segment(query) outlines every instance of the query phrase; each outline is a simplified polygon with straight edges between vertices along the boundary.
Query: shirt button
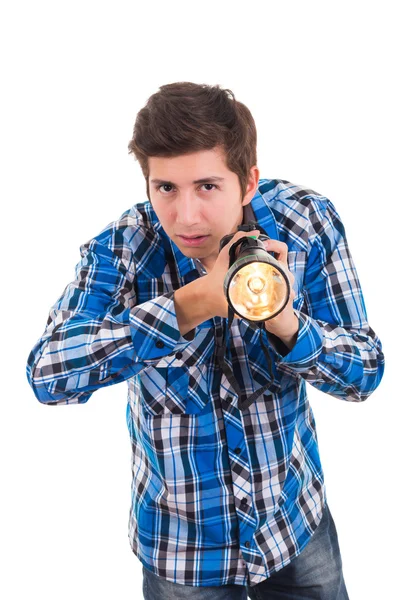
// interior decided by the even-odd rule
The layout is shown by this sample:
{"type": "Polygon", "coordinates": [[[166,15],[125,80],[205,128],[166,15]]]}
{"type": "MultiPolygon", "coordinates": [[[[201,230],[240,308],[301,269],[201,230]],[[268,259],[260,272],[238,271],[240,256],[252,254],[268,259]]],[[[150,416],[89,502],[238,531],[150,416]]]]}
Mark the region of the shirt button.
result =
{"type": "Polygon", "coordinates": [[[240,454],[241,452],[241,448],[237,448],[234,450],[235,454],[240,454]]]}
{"type": "Polygon", "coordinates": [[[164,342],[160,341],[162,340],[157,340],[155,344],[157,348],[163,348],[164,346],[164,342]]]}
{"type": "Polygon", "coordinates": [[[183,355],[182,352],[177,352],[175,356],[177,360],[178,359],[181,359],[183,355]]]}
{"type": "Polygon", "coordinates": [[[233,400],[233,396],[229,396],[231,395],[227,396],[226,396],[225,400],[229,402],[232,402],[233,400]]]}
{"type": "Polygon", "coordinates": [[[245,504],[243,505],[247,504],[247,498],[243,498],[241,501],[241,504],[245,504]]]}
{"type": "Polygon", "coordinates": [[[244,545],[245,545],[246,548],[249,548],[250,546],[250,542],[248,541],[246,541],[244,545]]]}

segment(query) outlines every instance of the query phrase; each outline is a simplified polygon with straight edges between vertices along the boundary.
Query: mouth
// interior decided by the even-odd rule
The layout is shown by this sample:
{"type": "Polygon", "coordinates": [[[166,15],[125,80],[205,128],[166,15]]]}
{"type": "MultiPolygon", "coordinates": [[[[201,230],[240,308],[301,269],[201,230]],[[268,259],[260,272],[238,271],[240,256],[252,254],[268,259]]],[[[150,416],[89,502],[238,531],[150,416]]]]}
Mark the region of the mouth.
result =
{"type": "Polygon", "coordinates": [[[185,245],[190,246],[196,246],[200,245],[209,237],[208,235],[202,236],[193,236],[185,237],[187,236],[178,235],[179,238],[185,245]]]}

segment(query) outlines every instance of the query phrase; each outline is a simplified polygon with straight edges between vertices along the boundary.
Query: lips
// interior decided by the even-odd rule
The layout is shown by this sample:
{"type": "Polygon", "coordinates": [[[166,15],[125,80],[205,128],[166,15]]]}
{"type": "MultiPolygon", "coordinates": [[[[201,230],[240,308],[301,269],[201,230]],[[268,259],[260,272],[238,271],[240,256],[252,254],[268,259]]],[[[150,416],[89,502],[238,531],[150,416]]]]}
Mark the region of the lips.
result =
{"type": "Polygon", "coordinates": [[[182,237],[186,239],[192,239],[202,237],[207,237],[207,236],[203,234],[191,235],[187,236],[187,235],[180,234],[179,237],[182,237]]]}
{"type": "Polygon", "coordinates": [[[191,237],[193,236],[186,237],[182,235],[178,236],[185,245],[192,246],[197,246],[203,243],[209,236],[205,235],[206,236],[191,237]]]}

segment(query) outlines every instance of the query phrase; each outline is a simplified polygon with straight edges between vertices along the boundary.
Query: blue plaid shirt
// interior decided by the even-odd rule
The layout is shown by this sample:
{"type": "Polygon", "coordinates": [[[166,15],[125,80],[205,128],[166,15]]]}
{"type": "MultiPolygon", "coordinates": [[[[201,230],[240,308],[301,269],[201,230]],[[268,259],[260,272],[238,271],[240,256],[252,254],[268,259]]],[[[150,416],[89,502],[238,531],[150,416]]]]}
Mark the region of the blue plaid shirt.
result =
{"type": "MultiPolygon", "coordinates": [[[[379,385],[385,368],[381,342],[368,323],[363,296],[340,217],[331,201],[315,192],[284,180],[261,179],[251,204],[244,208],[244,221],[255,219],[271,238],[288,244],[288,265],[295,278],[294,310],[299,320],[299,333],[291,351],[275,336],[263,330],[275,378],[266,393],[241,412],[237,405],[237,392],[215,360],[215,340],[228,327],[228,319],[213,317],[182,337],[178,327],[173,291],[206,274],[200,262],[185,256],[167,236],[149,202],[136,204],[80,248],[81,257],[72,280],[51,309],[45,330],[28,357],[27,377],[38,400],[51,406],[86,402],[97,389],[126,380],[129,388],[126,417],[132,450],[132,476],[129,538],[132,549],[144,566],[169,581],[192,586],[256,585],[289,563],[308,543],[321,518],[326,497],[314,418],[306,393],[306,382],[339,400],[363,402],[379,385]]],[[[269,365],[260,344],[258,327],[244,319],[233,319],[224,356],[244,394],[251,394],[269,382],[269,365]]]]}

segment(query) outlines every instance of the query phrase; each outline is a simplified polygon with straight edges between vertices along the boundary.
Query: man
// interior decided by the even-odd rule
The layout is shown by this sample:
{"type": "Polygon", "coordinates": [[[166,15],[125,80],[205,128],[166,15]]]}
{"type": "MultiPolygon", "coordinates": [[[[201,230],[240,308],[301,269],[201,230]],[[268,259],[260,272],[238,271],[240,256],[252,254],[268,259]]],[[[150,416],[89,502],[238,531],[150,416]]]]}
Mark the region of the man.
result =
{"type": "Polygon", "coordinates": [[[128,383],[127,421],[132,447],[132,497],[129,526],[130,546],[143,565],[143,591],[145,599],[168,598],[294,598],[348,599],[335,526],[327,502],[313,414],[306,395],[306,382],[336,398],[354,402],[364,401],[378,386],[385,370],[381,342],[368,323],[362,292],[341,221],[333,204],[321,194],[283,180],[260,179],[256,161],[256,128],[251,114],[228,90],[186,82],[163,85],[138,114],[129,148],[139,161],[146,181],[148,202],[139,202],[82,247],[76,275],[51,310],[45,332],[29,355],[27,375],[39,402],[56,405],[86,402],[96,389],[123,381],[128,383]],[[229,312],[222,285],[229,266],[229,247],[246,233],[237,230],[239,224],[257,223],[250,235],[266,232],[270,239],[267,247],[287,269],[293,291],[283,311],[260,327],[229,312]],[[231,233],[236,235],[219,253],[221,238],[231,233]],[[241,410],[240,398],[247,402],[241,410]]]}

